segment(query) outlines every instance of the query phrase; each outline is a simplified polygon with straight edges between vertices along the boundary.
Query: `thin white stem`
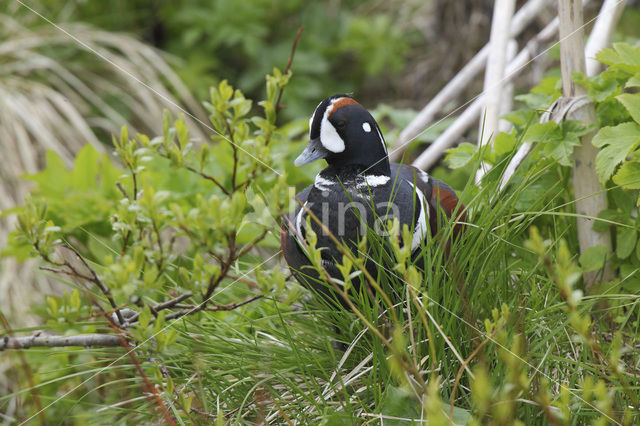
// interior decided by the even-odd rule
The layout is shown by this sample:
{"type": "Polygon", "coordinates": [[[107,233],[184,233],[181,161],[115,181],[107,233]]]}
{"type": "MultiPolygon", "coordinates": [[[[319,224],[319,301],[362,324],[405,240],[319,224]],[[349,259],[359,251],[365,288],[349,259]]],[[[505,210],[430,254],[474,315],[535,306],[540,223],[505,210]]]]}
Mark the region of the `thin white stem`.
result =
{"type": "MultiPolygon", "coordinates": [[[[455,122],[440,135],[411,165],[426,170],[430,168],[438,161],[444,150],[452,146],[476,120],[480,113],[482,106],[482,95],[470,104],[464,112],[457,118],[455,122]]],[[[559,22],[556,17],[535,37],[531,39],[508,66],[504,80],[508,82],[524,70],[525,65],[538,54],[542,47],[549,43],[556,35],[559,22]]]]}
{"type": "MultiPolygon", "coordinates": [[[[488,43],[471,59],[419,113],[400,134],[395,149],[390,152],[391,161],[399,161],[407,145],[424,130],[445,107],[450,102],[457,97],[482,70],[486,63],[489,52],[488,43]]],[[[530,0],[520,8],[511,21],[509,36],[515,39],[549,4],[550,0],[530,0]]]]}

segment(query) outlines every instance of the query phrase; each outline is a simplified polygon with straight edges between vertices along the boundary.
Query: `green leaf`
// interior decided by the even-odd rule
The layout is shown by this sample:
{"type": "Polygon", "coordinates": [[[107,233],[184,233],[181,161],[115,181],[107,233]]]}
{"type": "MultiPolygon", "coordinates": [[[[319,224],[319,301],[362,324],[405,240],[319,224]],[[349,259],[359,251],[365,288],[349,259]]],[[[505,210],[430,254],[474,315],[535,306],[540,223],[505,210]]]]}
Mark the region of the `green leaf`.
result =
{"type": "MultiPolygon", "coordinates": [[[[99,154],[92,145],[86,144],[78,153],[74,162],[74,168],[72,172],[71,177],[74,187],[84,190],[89,190],[95,187],[97,179],[99,154]]],[[[123,129],[127,129],[124,126],[123,129]]]]}
{"type": "Polygon", "coordinates": [[[71,294],[70,297],[70,304],[73,308],[78,309],[80,308],[81,302],[80,294],[78,290],[74,289],[71,294]]]}
{"type": "Polygon", "coordinates": [[[516,143],[516,138],[514,135],[505,133],[503,132],[499,132],[494,141],[494,150],[495,154],[499,156],[508,153],[512,151],[516,143]]]}
{"type": "Polygon", "coordinates": [[[622,165],[613,178],[613,182],[618,185],[625,189],[640,189],[640,163],[634,161],[632,162],[628,162],[622,165]]]}
{"type": "Polygon", "coordinates": [[[562,138],[553,138],[547,141],[545,152],[557,161],[564,166],[572,166],[572,161],[571,157],[574,147],[580,145],[580,140],[576,134],[568,133],[562,138]]]}
{"type": "Polygon", "coordinates": [[[150,309],[148,305],[145,305],[143,309],[141,311],[138,318],[139,324],[139,328],[143,330],[147,328],[150,322],[151,318],[151,314],[150,309]]]}
{"type": "Polygon", "coordinates": [[[628,122],[611,127],[604,127],[596,134],[591,143],[597,147],[602,148],[596,158],[596,171],[602,184],[607,181],[619,163],[623,161],[630,152],[637,147],[640,142],[640,126],[632,122],[628,122]]]}
{"type": "Polygon", "coordinates": [[[632,94],[624,93],[616,97],[617,100],[622,103],[629,112],[632,117],[636,123],[640,123],[640,94],[632,94]]]}
{"type": "Polygon", "coordinates": [[[637,230],[633,228],[623,227],[617,227],[616,232],[616,255],[621,259],[626,259],[632,253],[636,243],[637,239],[637,230]]]}
{"type": "Polygon", "coordinates": [[[631,293],[636,294],[640,293],[640,276],[638,268],[630,264],[622,264],[620,267],[620,276],[621,280],[620,283],[623,289],[631,293]]]}
{"type": "Polygon", "coordinates": [[[561,139],[561,131],[559,127],[555,122],[549,121],[550,122],[539,123],[535,123],[528,127],[525,132],[523,136],[523,142],[526,143],[540,142],[549,140],[553,135],[561,139]]]}
{"type": "Polygon", "coordinates": [[[515,96],[515,99],[524,103],[530,108],[536,110],[541,110],[545,109],[549,107],[553,101],[553,96],[543,93],[529,93],[521,95],[515,96]]]}
{"type": "Polygon", "coordinates": [[[625,87],[625,88],[634,87],[640,87],[640,73],[637,73],[626,82],[625,87]]]}
{"type": "Polygon", "coordinates": [[[449,167],[454,169],[463,167],[469,163],[477,154],[476,146],[468,142],[464,142],[454,148],[450,149],[446,151],[448,155],[445,160],[449,167]]]}
{"type": "Polygon", "coordinates": [[[612,68],[616,68],[634,74],[640,71],[640,47],[632,46],[627,43],[614,43],[612,48],[603,49],[596,55],[596,59],[599,61],[612,66],[612,68]]]}
{"type": "Polygon", "coordinates": [[[608,250],[606,247],[598,245],[598,246],[591,247],[584,251],[580,256],[579,261],[582,268],[583,272],[587,272],[595,270],[599,270],[603,268],[608,256],[608,250]]]}
{"type": "Polygon", "coordinates": [[[58,316],[58,304],[56,298],[52,296],[47,296],[46,298],[46,302],[48,307],[49,315],[50,313],[51,317],[57,318],[58,316]]]}

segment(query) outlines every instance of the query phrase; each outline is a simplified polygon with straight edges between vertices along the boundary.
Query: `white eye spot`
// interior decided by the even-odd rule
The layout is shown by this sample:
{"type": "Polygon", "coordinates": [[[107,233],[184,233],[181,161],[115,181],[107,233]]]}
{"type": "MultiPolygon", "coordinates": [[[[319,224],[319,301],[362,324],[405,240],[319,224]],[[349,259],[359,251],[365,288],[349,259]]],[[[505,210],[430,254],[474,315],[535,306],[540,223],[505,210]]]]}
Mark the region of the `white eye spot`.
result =
{"type": "Polygon", "coordinates": [[[362,126],[364,131],[368,133],[371,132],[371,127],[369,123],[367,122],[363,122],[362,126]]]}

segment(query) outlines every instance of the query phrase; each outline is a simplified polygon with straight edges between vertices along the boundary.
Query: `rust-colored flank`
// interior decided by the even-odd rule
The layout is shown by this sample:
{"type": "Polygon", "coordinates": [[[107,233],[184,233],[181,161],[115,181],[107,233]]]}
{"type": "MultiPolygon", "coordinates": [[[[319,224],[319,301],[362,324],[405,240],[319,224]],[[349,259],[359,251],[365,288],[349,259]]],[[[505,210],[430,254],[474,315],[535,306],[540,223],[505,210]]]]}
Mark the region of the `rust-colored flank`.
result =
{"type": "Polygon", "coordinates": [[[332,103],[328,115],[329,116],[334,113],[341,108],[348,105],[359,105],[359,103],[354,100],[354,99],[346,97],[342,97],[332,103]]]}

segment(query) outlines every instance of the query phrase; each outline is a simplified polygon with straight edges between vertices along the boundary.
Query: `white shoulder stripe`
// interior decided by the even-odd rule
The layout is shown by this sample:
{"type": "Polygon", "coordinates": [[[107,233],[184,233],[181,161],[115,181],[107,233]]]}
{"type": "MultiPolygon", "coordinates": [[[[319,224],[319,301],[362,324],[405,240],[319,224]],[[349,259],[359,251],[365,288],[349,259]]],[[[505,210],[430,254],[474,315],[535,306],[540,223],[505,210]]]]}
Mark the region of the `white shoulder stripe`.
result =
{"type": "Polygon", "coordinates": [[[306,201],[300,209],[296,217],[296,223],[295,223],[297,234],[298,239],[302,239],[303,234],[302,233],[302,224],[303,216],[305,212],[305,206],[306,208],[308,202],[307,203],[306,201]]]}
{"type": "Polygon", "coordinates": [[[412,187],[415,191],[417,198],[417,200],[420,204],[420,211],[417,223],[414,232],[412,240],[411,250],[412,252],[417,248],[427,235],[428,229],[427,219],[429,218],[429,210],[427,205],[425,199],[424,195],[420,189],[415,187],[412,183],[407,181],[412,187]]]}

